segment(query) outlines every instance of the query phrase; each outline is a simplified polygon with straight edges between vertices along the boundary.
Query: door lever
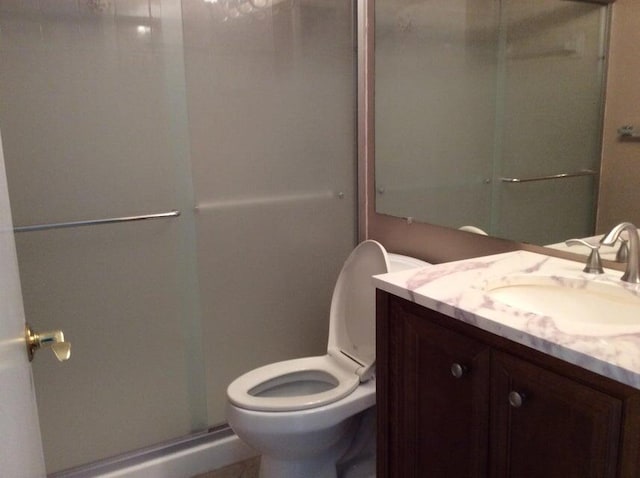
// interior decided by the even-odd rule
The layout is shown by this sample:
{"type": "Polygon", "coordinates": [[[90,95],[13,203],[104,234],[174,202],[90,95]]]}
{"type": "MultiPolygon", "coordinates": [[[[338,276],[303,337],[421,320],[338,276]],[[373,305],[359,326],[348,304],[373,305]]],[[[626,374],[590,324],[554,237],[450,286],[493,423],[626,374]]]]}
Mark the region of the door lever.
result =
{"type": "Polygon", "coordinates": [[[60,330],[49,331],[41,333],[35,332],[28,324],[26,325],[25,336],[29,361],[32,361],[36,350],[47,346],[51,348],[54,354],[59,361],[67,361],[70,357],[71,343],[65,342],[63,332],[60,330]]]}

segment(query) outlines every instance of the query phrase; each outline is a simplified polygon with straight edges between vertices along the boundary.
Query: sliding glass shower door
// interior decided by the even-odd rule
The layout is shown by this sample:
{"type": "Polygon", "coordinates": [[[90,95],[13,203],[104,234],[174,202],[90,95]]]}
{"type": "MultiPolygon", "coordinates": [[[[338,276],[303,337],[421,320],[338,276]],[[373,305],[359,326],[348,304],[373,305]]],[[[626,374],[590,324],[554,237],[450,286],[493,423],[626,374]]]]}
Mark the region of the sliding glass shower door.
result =
{"type": "Polygon", "coordinates": [[[48,473],[179,436],[207,426],[195,253],[193,203],[189,161],[180,4],[176,2],[1,2],[0,11],[0,114],[14,224],[18,226],[50,225],[179,211],[181,216],[142,221],[32,230],[15,234],[27,320],[38,330],[62,329],[72,345],[72,358],[61,365],[42,352],[35,357],[33,368],[48,473]]]}
{"type": "Polygon", "coordinates": [[[335,278],[356,240],[356,149],[355,2],[340,0],[274,0],[270,8],[236,12],[233,1],[210,3],[199,0],[183,0],[183,9],[187,97],[198,232],[198,258],[209,421],[223,421],[226,387],[235,377],[260,365],[295,357],[326,353],[329,307],[335,278]]]}
{"type": "Polygon", "coordinates": [[[48,473],[55,472],[152,445],[223,423],[226,385],[241,372],[277,360],[322,353],[326,346],[331,291],[340,267],[355,243],[355,29],[353,2],[340,0],[278,0],[257,2],[189,0],[0,1],[0,119],[15,226],[45,225],[16,235],[27,320],[38,330],[62,329],[72,345],[72,358],[61,365],[42,352],[35,357],[33,368],[48,473]],[[97,221],[173,211],[181,214],[137,222],[97,221]],[[50,225],[88,220],[87,226],[54,228],[50,225]]]}

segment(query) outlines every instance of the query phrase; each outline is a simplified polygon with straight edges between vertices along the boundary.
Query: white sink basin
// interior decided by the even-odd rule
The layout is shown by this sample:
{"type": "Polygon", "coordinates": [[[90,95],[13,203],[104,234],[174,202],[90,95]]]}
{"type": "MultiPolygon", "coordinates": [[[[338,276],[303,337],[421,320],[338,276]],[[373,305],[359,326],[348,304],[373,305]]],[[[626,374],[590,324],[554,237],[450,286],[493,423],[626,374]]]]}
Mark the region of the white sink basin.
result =
{"type": "Polygon", "coordinates": [[[626,286],[618,280],[611,282],[565,277],[524,274],[512,275],[501,278],[487,281],[483,289],[486,294],[494,300],[523,311],[552,318],[557,328],[563,332],[570,334],[593,336],[608,336],[633,333],[640,333],[640,290],[634,286],[626,286]]]}

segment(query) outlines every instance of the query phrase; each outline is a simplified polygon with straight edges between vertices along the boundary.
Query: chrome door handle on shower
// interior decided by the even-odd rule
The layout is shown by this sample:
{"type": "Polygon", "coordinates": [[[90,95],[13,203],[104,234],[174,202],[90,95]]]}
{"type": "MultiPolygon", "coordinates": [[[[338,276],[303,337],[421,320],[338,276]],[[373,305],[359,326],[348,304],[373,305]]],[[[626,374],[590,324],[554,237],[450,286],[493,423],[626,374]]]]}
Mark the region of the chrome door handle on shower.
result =
{"type": "Polygon", "coordinates": [[[177,210],[173,210],[168,212],[142,215],[117,217],[101,219],[77,221],[23,226],[18,226],[14,227],[14,232],[25,232],[67,228],[76,227],[97,225],[118,223],[157,219],[175,217],[180,216],[181,212],[177,210]]]}
{"type": "Polygon", "coordinates": [[[569,178],[575,177],[586,176],[594,176],[598,174],[596,171],[590,170],[582,170],[575,172],[567,173],[563,173],[552,175],[541,176],[525,178],[519,178],[499,177],[500,181],[510,183],[520,183],[540,181],[569,178]]]}

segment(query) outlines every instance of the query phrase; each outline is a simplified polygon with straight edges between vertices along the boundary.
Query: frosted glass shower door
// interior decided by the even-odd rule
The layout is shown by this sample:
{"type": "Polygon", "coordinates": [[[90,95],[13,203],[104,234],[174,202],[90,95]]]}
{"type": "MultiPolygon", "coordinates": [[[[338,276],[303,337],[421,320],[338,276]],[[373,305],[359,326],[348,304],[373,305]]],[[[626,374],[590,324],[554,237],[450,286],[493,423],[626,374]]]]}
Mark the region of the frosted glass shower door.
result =
{"type": "Polygon", "coordinates": [[[226,386],[237,376],[261,365],[285,359],[326,353],[331,293],[341,266],[355,244],[356,182],[356,99],[354,2],[347,0],[318,0],[253,2],[271,7],[237,12],[232,8],[236,2],[207,3],[200,0],[184,0],[186,74],[197,209],[199,265],[204,350],[209,417],[212,423],[225,421],[226,386]]]}
{"type": "Polygon", "coordinates": [[[502,7],[501,44],[499,59],[498,143],[496,147],[497,174],[494,179],[495,197],[492,231],[495,235],[543,245],[563,241],[572,237],[584,237],[594,234],[595,206],[600,157],[606,10],[602,5],[579,2],[505,0],[502,7]],[[577,176],[526,182],[508,182],[504,179],[537,179],[565,173],[577,176]]]}
{"type": "Polygon", "coordinates": [[[44,0],[29,2],[0,2],[0,113],[14,225],[21,226],[107,218],[181,210],[179,218],[16,233],[20,272],[27,320],[42,330],[62,329],[74,348],[70,361],[61,364],[39,355],[32,364],[48,474],[181,436],[207,425],[197,309],[197,277],[194,265],[193,219],[188,150],[180,1],[56,2],[44,0]]]}
{"type": "Polygon", "coordinates": [[[180,216],[160,220],[24,232],[16,236],[27,318],[43,329],[62,328],[73,345],[73,357],[62,366],[36,357],[34,371],[47,471],[55,472],[177,438],[225,422],[226,386],[238,375],[257,366],[283,359],[326,353],[331,293],[341,267],[356,242],[356,95],[355,0],[276,0],[262,1],[150,0],[0,2],[0,115],[14,219],[17,226],[97,219],[181,210],[180,216]]]}

